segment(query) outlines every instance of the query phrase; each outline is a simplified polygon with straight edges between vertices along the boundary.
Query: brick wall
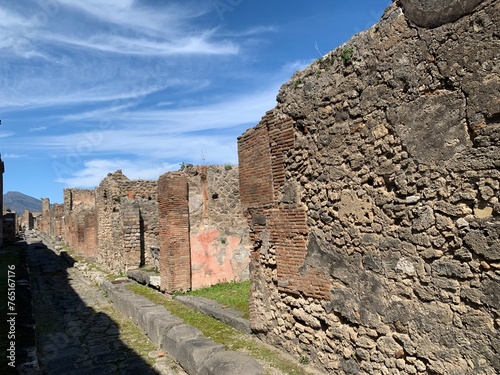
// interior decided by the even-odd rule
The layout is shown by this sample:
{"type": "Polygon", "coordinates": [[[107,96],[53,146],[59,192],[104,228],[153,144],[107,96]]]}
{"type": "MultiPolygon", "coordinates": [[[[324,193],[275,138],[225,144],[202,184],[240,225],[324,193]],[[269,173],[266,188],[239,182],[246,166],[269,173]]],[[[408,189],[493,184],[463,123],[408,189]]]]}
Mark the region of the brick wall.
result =
{"type": "Polygon", "coordinates": [[[161,176],[158,182],[158,199],[159,221],[160,245],[160,261],[161,287],[163,291],[170,292],[191,289],[191,260],[189,234],[189,214],[188,187],[186,175],[181,172],[171,172],[161,176]]]}
{"type": "Polygon", "coordinates": [[[272,203],[274,200],[273,194],[270,150],[269,143],[269,132],[266,119],[273,116],[270,112],[263,120],[263,122],[254,128],[249,130],[242,136],[238,140],[239,149],[240,185],[240,190],[241,202],[244,207],[260,206],[266,204],[272,203]]]}
{"type": "Polygon", "coordinates": [[[98,226],[98,251],[97,258],[98,262],[117,272],[123,272],[124,268],[122,242],[122,231],[120,221],[120,215],[121,201],[123,194],[120,186],[126,178],[120,171],[109,174],[100,184],[96,189],[96,206],[98,226]]]}
{"type": "Polygon", "coordinates": [[[64,218],[63,222],[64,226],[63,239],[80,255],[90,258],[95,259],[97,255],[98,244],[97,243],[97,222],[95,202],[95,191],[83,189],[64,189],[64,218]]]}
{"type": "Polygon", "coordinates": [[[309,230],[305,208],[298,198],[294,186],[286,183],[284,163],[287,152],[295,146],[295,137],[292,120],[288,117],[279,115],[274,111],[269,111],[258,125],[241,136],[238,141],[240,172],[241,198],[242,205],[246,208],[248,223],[251,229],[251,240],[254,244],[252,257],[253,263],[251,277],[253,284],[253,291],[250,303],[253,314],[251,314],[251,323],[254,330],[258,331],[263,329],[265,319],[256,312],[260,311],[256,304],[264,307],[272,298],[273,289],[269,285],[277,286],[274,293],[282,292],[316,298],[325,298],[329,293],[330,286],[323,272],[319,272],[312,267],[304,267],[307,251],[309,230]],[[268,180],[257,178],[266,175],[268,180]]]}
{"type": "Polygon", "coordinates": [[[139,209],[140,238],[141,260],[140,265],[153,266],[153,260],[151,256],[151,247],[159,247],[158,211],[158,190],[157,181],[147,180],[130,180],[125,182],[123,190],[129,196],[134,198],[138,205],[139,209]]]}
{"type": "Polygon", "coordinates": [[[50,232],[49,232],[51,236],[63,238],[65,234],[65,215],[64,204],[54,204],[50,206],[50,232]]]}
{"type": "Polygon", "coordinates": [[[137,268],[141,265],[141,236],[140,213],[139,204],[133,197],[124,197],[121,202],[120,221],[122,229],[121,239],[123,243],[124,263],[125,270],[137,268]]]}
{"type": "Polygon", "coordinates": [[[438,27],[419,27],[409,21],[400,4],[417,3],[420,8],[423,2],[408,0],[392,3],[379,23],[297,74],[280,89],[277,107],[265,115],[259,124],[239,138],[241,199],[251,228],[252,252],[251,328],[263,339],[300,358],[307,358],[327,374],[458,374],[499,372],[498,347],[500,284],[497,273],[500,268],[500,180],[498,96],[500,81],[491,77],[500,69],[494,55],[500,22],[497,2],[485,0],[470,14],[438,27]]]}

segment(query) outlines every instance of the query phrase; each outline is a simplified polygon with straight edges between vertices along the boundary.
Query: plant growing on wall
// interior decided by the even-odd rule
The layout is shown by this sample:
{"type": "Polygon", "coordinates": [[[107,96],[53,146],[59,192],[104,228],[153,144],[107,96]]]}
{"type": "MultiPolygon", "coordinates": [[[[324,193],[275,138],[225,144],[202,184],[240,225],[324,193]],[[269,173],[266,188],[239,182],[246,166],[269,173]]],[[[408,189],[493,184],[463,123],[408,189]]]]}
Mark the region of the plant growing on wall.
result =
{"type": "Polygon", "coordinates": [[[344,48],[340,56],[345,66],[346,66],[352,63],[352,59],[354,52],[354,47],[347,47],[349,48],[344,48]]]}

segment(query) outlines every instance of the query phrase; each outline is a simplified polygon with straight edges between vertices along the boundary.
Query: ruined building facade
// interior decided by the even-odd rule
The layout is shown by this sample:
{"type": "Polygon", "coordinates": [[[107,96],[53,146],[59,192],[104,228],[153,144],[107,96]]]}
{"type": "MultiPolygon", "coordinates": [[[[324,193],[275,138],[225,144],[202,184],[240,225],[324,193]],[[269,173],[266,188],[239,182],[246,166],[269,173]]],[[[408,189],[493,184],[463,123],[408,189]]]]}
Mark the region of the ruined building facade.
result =
{"type": "Polygon", "coordinates": [[[295,75],[280,89],[277,107],[267,113],[259,124],[239,138],[241,200],[245,209],[253,245],[251,269],[252,290],[251,326],[262,338],[312,362],[330,374],[495,374],[500,372],[500,73],[498,58],[500,5],[499,1],[429,1],[402,0],[389,6],[380,22],[295,75]]]}
{"type": "Polygon", "coordinates": [[[161,281],[167,291],[175,290],[170,285],[182,285],[182,289],[194,289],[226,281],[239,281],[248,279],[248,271],[250,243],[247,223],[241,209],[239,191],[238,168],[234,166],[187,166],[183,172],[168,173],[160,177],[158,184],[159,219],[161,252],[168,251],[172,256],[160,258],[167,278],[161,281]]]}
{"type": "Polygon", "coordinates": [[[150,247],[158,247],[159,243],[158,234],[158,223],[157,182],[146,180],[130,180],[123,175],[121,171],[116,171],[104,179],[96,190],[96,201],[97,223],[99,228],[97,240],[99,244],[98,262],[104,264],[114,271],[123,272],[128,269],[146,265],[152,265],[150,247]]]}
{"type": "MultiPolygon", "coordinates": [[[[3,175],[5,170],[4,163],[1,158],[1,154],[0,156],[0,205],[2,212],[2,219],[3,217],[3,175]]],[[[3,241],[3,218],[0,224],[0,246],[2,245],[3,241]]]]}
{"type": "Polygon", "coordinates": [[[95,190],[64,189],[64,203],[51,205],[48,199],[42,199],[42,215],[37,224],[38,229],[67,242],[78,254],[91,259],[117,273],[142,267],[151,270],[159,266],[162,282],[161,289],[168,292],[193,289],[226,281],[239,281],[248,279],[250,244],[246,221],[239,202],[238,168],[230,166],[187,166],[183,172],[167,172],[159,181],[145,180],[129,180],[120,170],[109,174],[95,190]],[[159,249],[160,259],[155,259],[155,254],[159,249]]]}

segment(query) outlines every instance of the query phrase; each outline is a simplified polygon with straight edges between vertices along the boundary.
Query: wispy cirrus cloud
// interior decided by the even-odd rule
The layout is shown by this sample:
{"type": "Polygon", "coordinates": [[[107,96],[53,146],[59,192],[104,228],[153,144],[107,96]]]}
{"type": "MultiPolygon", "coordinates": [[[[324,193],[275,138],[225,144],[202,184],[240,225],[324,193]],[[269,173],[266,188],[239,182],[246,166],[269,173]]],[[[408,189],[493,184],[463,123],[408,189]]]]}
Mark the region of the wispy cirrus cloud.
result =
{"type": "MultiPolygon", "coordinates": [[[[82,131],[72,131],[70,127],[64,134],[48,135],[33,137],[23,137],[14,141],[13,146],[23,149],[36,142],[38,148],[58,154],[70,154],[75,152],[87,155],[126,153],[143,157],[151,157],[200,162],[200,149],[210,150],[211,155],[230,162],[236,162],[236,137],[248,127],[252,126],[260,120],[260,116],[273,106],[278,88],[276,83],[261,92],[226,99],[216,103],[192,107],[159,109],[155,106],[149,110],[141,110],[127,111],[126,107],[114,108],[113,112],[106,109],[82,113],[64,121],[73,120],[98,121],[106,118],[106,126],[82,131]]],[[[217,158],[213,157],[215,163],[217,158]]]]}
{"type": "Polygon", "coordinates": [[[81,47],[90,50],[96,50],[102,52],[127,55],[150,56],[161,56],[198,55],[226,55],[237,54],[239,49],[235,43],[225,41],[218,43],[214,43],[210,41],[206,34],[197,35],[178,38],[174,40],[156,40],[144,38],[134,38],[121,36],[95,35],[89,40],[70,38],[61,36],[53,37],[51,41],[65,44],[76,47],[81,47]]]}
{"type": "Polygon", "coordinates": [[[106,102],[147,96],[173,87],[202,89],[206,81],[203,68],[215,66],[220,59],[240,54],[240,45],[236,40],[218,34],[213,26],[201,27],[195,23],[198,18],[207,12],[208,8],[184,5],[180,2],[173,5],[147,6],[136,1],[88,1],[84,2],[69,0],[48,1],[44,9],[41,2],[28,0],[22,3],[8,2],[0,5],[0,19],[7,20],[0,25],[0,50],[5,57],[0,63],[0,82],[7,95],[0,97],[0,106],[7,108],[23,107],[30,108],[106,102]],[[41,13],[45,21],[34,22],[41,13]]]}
{"type": "Polygon", "coordinates": [[[250,93],[233,97],[227,97],[217,102],[205,105],[176,108],[169,108],[155,107],[145,110],[135,109],[131,110],[126,104],[119,107],[107,108],[64,116],[60,119],[65,121],[96,120],[106,118],[107,121],[118,121],[121,127],[128,127],[136,128],[138,124],[149,124],[140,130],[147,133],[150,128],[154,129],[155,134],[185,133],[211,129],[221,129],[254,122],[274,104],[280,84],[276,82],[256,93],[250,93]]]}
{"type": "Polygon", "coordinates": [[[12,137],[15,133],[11,131],[0,131],[0,138],[5,138],[12,137]]]}
{"type": "Polygon", "coordinates": [[[27,156],[25,155],[18,154],[12,153],[5,153],[1,155],[2,159],[6,160],[11,159],[17,159],[24,158],[27,156]]]}
{"type": "Polygon", "coordinates": [[[142,161],[126,159],[93,159],[85,162],[83,168],[75,172],[69,176],[57,178],[57,181],[68,187],[95,188],[110,171],[122,170],[125,175],[131,179],[135,179],[156,180],[161,174],[178,169],[178,164],[160,163],[155,164],[148,161],[142,161]]]}

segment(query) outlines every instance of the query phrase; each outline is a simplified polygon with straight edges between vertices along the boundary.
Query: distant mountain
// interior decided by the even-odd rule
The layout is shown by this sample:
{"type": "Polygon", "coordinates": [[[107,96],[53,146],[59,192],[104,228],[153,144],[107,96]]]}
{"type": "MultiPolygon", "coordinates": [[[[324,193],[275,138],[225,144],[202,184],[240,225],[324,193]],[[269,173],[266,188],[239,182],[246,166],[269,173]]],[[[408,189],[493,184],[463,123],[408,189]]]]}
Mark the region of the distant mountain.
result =
{"type": "Polygon", "coordinates": [[[22,215],[26,209],[32,212],[42,212],[41,200],[32,197],[18,192],[8,192],[3,195],[3,204],[12,210],[18,213],[18,215],[22,215]]]}

